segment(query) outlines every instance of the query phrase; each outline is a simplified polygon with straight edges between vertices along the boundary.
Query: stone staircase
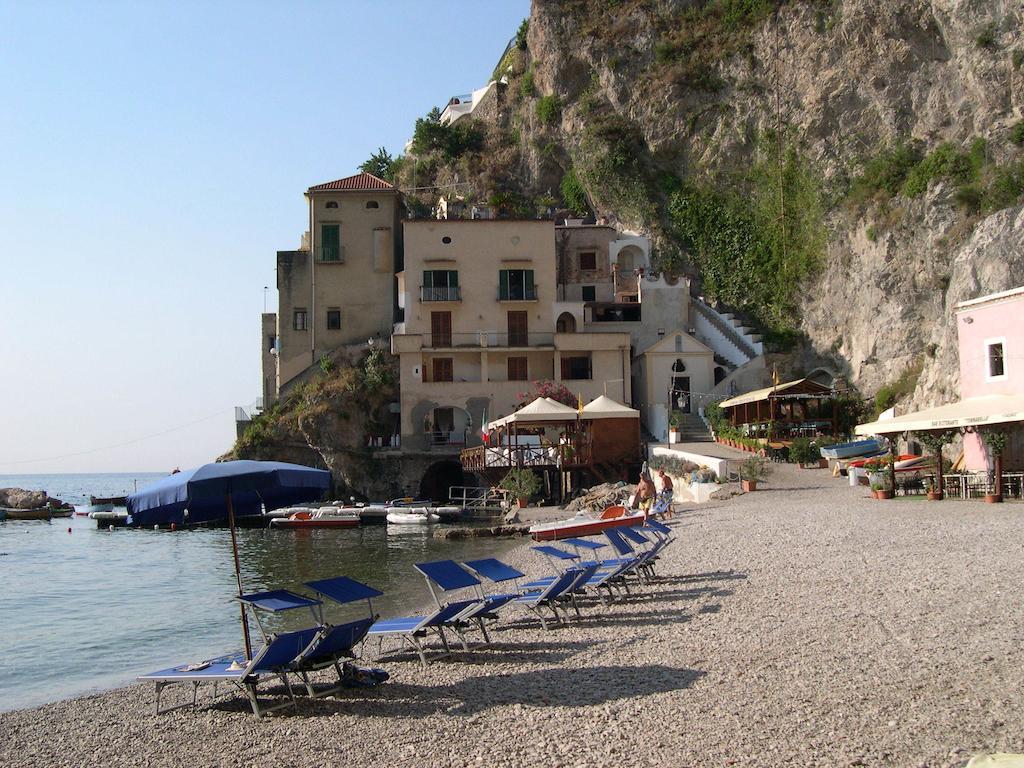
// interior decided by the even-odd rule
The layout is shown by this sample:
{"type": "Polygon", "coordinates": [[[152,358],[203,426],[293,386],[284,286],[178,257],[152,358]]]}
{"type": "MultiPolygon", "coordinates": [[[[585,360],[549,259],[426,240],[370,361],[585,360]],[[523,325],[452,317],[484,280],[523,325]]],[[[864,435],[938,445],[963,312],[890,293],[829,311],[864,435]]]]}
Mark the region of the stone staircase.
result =
{"type": "Polygon", "coordinates": [[[680,436],[680,442],[713,442],[712,436],[701,417],[695,413],[688,414],[681,414],[682,422],[679,424],[680,436]]]}
{"type": "Polygon", "coordinates": [[[716,354],[729,361],[733,367],[738,367],[764,353],[762,338],[743,325],[739,319],[731,313],[720,313],[699,299],[693,298],[691,303],[695,313],[696,329],[698,338],[713,349],[716,354]]]}

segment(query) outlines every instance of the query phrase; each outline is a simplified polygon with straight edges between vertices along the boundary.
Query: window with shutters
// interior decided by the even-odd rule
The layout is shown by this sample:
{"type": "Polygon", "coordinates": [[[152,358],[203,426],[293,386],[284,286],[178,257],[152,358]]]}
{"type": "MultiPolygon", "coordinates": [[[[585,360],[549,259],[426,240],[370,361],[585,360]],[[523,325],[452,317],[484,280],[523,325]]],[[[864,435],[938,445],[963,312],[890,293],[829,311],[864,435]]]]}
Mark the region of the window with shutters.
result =
{"type": "Polygon", "coordinates": [[[297,331],[303,331],[307,330],[307,312],[305,308],[296,308],[293,313],[293,328],[297,331]]]}
{"type": "Polygon", "coordinates": [[[508,346],[528,346],[529,342],[528,335],[528,313],[525,311],[511,311],[507,312],[508,346]]]}
{"type": "Polygon", "coordinates": [[[581,300],[585,302],[592,302],[596,301],[596,286],[590,285],[581,286],[581,300]]]}
{"type": "Polygon", "coordinates": [[[593,271],[597,269],[597,254],[593,251],[585,251],[579,253],[579,269],[582,271],[593,271]]]}
{"type": "Polygon", "coordinates": [[[509,269],[511,270],[499,270],[499,301],[530,301],[538,299],[534,281],[534,270],[509,269]]]}
{"type": "Polygon", "coordinates": [[[510,381],[524,381],[528,380],[528,357],[507,357],[507,379],[510,381]]]}
{"type": "Polygon", "coordinates": [[[322,224],[320,234],[320,261],[325,262],[341,262],[343,257],[340,240],[340,224],[322,224]]]}
{"type": "Polygon", "coordinates": [[[457,301],[461,299],[459,288],[457,270],[423,270],[423,283],[421,289],[421,300],[425,302],[432,301],[457,301]]]}
{"type": "Polygon", "coordinates": [[[453,358],[433,358],[432,363],[432,381],[437,382],[451,382],[454,380],[453,367],[453,358]]]}
{"type": "Polygon", "coordinates": [[[452,347],[452,327],[451,312],[431,312],[431,346],[436,348],[439,347],[452,347]]]}

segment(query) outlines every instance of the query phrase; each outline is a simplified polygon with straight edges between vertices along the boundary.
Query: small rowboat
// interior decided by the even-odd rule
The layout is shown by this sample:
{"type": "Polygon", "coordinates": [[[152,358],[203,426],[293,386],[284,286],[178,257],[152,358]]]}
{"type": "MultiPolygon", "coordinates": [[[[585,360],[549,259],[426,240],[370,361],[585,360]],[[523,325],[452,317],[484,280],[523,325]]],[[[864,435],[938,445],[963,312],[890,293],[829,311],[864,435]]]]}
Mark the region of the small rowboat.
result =
{"type": "Polygon", "coordinates": [[[850,458],[880,452],[885,449],[881,442],[873,437],[869,439],[822,447],[820,450],[821,455],[826,458],[831,459],[850,458]]]}
{"type": "Polygon", "coordinates": [[[397,525],[424,525],[437,522],[441,519],[439,516],[430,512],[429,508],[425,507],[389,507],[386,515],[387,523],[397,525]]]}
{"type": "Polygon", "coordinates": [[[4,513],[7,520],[48,520],[52,518],[72,517],[73,509],[69,508],[45,507],[41,508],[27,509],[0,508],[0,512],[4,513]]]}
{"type": "Polygon", "coordinates": [[[640,526],[647,520],[647,513],[640,510],[633,510],[617,505],[606,508],[597,518],[586,512],[579,513],[576,517],[565,520],[534,525],[530,529],[531,537],[537,541],[546,541],[598,534],[608,529],[623,526],[640,526]]]}
{"type": "Polygon", "coordinates": [[[335,507],[323,507],[313,511],[296,511],[287,517],[270,519],[270,527],[284,529],[321,528],[347,528],[358,527],[360,520],[359,515],[347,510],[341,510],[335,507]]]}

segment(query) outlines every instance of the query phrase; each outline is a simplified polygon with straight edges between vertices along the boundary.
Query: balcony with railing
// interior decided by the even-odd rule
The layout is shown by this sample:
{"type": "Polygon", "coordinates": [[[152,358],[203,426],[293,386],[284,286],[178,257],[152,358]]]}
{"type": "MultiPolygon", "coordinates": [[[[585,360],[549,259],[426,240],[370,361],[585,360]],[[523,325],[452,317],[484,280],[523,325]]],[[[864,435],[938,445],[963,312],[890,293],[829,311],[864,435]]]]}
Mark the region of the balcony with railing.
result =
{"type": "Polygon", "coordinates": [[[344,246],[329,246],[323,245],[318,248],[318,260],[322,263],[344,263],[344,246]]]}
{"type": "Polygon", "coordinates": [[[499,288],[497,296],[498,301],[538,301],[538,295],[536,286],[511,285],[513,286],[503,286],[499,288]]]}
{"type": "Polygon", "coordinates": [[[554,349],[554,333],[542,332],[506,333],[486,331],[467,333],[436,333],[422,334],[422,347],[428,349],[532,348],[547,348],[554,349]]]}
{"type": "Polygon", "coordinates": [[[461,291],[459,286],[420,286],[420,298],[422,302],[461,302],[461,291]]]}
{"type": "Polygon", "coordinates": [[[589,437],[579,436],[572,440],[556,445],[540,445],[536,444],[493,446],[483,445],[465,449],[461,451],[460,459],[464,470],[469,472],[502,471],[512,467],[532,467],[536,468],[553,467],[565,469],[591,466],[592,462],[592,443],[589,437]]]}

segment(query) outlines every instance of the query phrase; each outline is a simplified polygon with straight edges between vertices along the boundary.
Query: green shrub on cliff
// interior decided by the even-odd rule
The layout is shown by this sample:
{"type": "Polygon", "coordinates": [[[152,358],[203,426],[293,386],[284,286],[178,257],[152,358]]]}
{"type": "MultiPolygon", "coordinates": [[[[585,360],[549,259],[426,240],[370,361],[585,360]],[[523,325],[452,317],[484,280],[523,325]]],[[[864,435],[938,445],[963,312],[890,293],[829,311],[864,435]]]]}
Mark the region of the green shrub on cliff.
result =
{"type": "Polygon", "coordinates": [[[536,107],[537,116],[541,123],[547,126],[553,126],[561,119],[562,106],[560,98],[555,94],[550,94],[540,98],[537,102],[536,107]]]}
{"type": "Polygon", "coordinates": [[[700,271],[706,293],[750,314],[770,330],[783,331],[795,329],[799,321],[797,306],[802,282],[816,271],[823,255],[826,238],[818,182],[792,146],[785,150],[780,164],[776,147],[766,142],[746,179],[730,185],[688,181],[669,197],[669,215],[676,235],[688,246],[694,264],[700,271]]]}
{"type": "Polygon", "coordinates": [[[588,208],[586,192],[577,175],[575,169],[570,167],[566,172],[563,177],[560,184],[560,192],[565,205],[575,213],[579,214],[583,214],[587,212],[588,208]]]}

